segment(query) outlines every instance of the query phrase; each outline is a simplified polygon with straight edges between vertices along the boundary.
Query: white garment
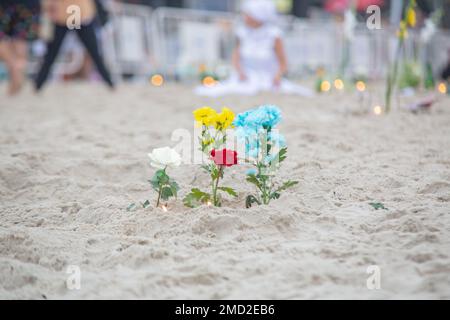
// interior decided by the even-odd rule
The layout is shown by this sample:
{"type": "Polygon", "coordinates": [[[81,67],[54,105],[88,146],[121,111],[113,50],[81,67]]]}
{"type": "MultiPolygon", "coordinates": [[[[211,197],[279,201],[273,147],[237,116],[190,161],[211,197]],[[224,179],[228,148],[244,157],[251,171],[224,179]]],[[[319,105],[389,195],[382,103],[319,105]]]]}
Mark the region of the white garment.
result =
{"type": "Polygon", "coordinates": [[[277,38],[281,38],[282,33],[280,29],[276,27],[268,25],[264,25],[258,28],[250,28],[243,26],[239,27],[236,32],[240,46],[240,60],[241,66],[245,74],[249,74],[253,72],[265,73],[274,77],[278,70],[279,66],[275,51],[275,42],[277,38]]]}
{"type": "Polygon", "coordinates": [[[250,16],[254,19],[262,23],[272,22],[275,20],[277,13],[275,4],[273,0],[245,0],[242,6],[242,12],[250,16]]]}
{"type": "Polygon", "coordinates": [[[254,95],[262,91],[274,91],[291,94],[297,94],[305,96],[313,96],[313,91],[292,83],[284,78],[278,86],[274,86],[274,79],[279,69],[279,65],[275,50],[275,42],[277,38],[281,38],[282,32],[276,27],[266,24],[259,28],[253,29],[243,26],[238,27],[236,34],[239,40],[240,48],[240,61],[241,67],[247,79],[242,82],[236,73],[233,73],[230,78],[212,87],[198,87],[194,90],[196,94],[206,96],[220,96],[230,94],[254,95]]]}

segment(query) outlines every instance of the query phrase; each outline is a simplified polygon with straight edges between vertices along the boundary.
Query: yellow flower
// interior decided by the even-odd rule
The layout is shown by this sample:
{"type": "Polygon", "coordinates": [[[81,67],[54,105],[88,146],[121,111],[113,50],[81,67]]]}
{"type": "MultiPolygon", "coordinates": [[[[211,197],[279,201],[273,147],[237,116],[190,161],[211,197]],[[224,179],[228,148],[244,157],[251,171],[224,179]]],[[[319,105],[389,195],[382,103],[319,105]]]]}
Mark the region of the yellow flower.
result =
{"type": "Polygon", "coordinates": [[[214,139],[212,138],[207,138],[209,139],[204,139],[203,138],[202,143],[204,146],[208,146],[214,143],[214,139]]]}
{"type": "Polygon", "coordinates": [[[216,115],[215,122],[215,128],[218,130],[225,130],[232,125],[233,121],[234,121],[235,115],[230,109],[225,107],[226,108],[223,108],[221,113],[216,115]]]}
{"type": "Polygon", "coordinates": [[[417,22],[416,13],[414,9],[410,7],[407,11],[406,18],[407,24],[411,27],[415,27],[415,26],[417,22]]]}
{"type": "Polygon", "coordinates": [[[400,23],[400,27],[398,31],[397,32],[397,36],[402,39],[404,39],[408,37],[407,24],[405,21],[401,21],[400,23]]]}
{"type": "Polygon", "coordinates": [[[215,124],[215,119],[217,116],[217,112],[213,109],[209,107],[205,107],[195,110],[193,113],[195,120],[199,123],[206,126],[211,126],[215,124]]]}

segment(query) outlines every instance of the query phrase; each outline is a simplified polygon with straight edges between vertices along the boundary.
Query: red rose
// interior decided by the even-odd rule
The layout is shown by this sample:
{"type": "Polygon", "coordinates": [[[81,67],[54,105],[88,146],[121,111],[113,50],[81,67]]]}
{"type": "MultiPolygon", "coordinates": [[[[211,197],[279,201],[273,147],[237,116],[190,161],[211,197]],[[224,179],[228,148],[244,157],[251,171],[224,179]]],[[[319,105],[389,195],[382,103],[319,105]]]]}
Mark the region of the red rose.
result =
{"type": "Polygon", "coordinates": [[[237,157],[237,152],[232,150],[222,149],[224,150],[214,150],[214,148],[211,152],[211,156],[216,165],[228,166],[229,167],[235,165],[237,165],[238,162],[237,157]]]}

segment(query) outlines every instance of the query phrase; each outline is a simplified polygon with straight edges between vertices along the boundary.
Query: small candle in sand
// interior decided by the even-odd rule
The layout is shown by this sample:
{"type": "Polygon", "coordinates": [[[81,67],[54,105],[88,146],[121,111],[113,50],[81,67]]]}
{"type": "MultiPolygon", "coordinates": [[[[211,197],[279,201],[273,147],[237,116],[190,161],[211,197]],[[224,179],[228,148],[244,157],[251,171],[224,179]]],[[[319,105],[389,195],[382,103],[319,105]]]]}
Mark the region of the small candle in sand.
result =
{"type": "Polygon", "coordinates": [[[441,82],[438,86],[438,91],[442,94],[446,94],[447,92],[447,86],[446,84],[442,82],[442,84],[441,82]]]}
{"type": "Polygon", "coordinates": [[[168,210],[167,206],[166,205],[162,205],[161,207],[164,212],[167,212],[168,210]]]}
{"type": "Polygon", "coordinates": [[[374,107],[373,110],[374,114],[377,116],[381,115],[383,112],[383,110],[381,106],[378,105],[374,107]]]}
{"type": "Polygon", "coordinates": [[[366,89],[366,84],[362,81],[358,81],[356,84],[356,89],[360,92],[364,92],[366,89]]]}
{"type": "Polygon", "coordinates": [[[322,92],[326,92],[330,91],[331,87],[331,85],[329,81],[322,81],[321,86],[321,90],[322,92]]]}
{"type": "Polygon", "coordinates": [[[337,90],[343,90],[345,86],[343,80],[339,79],[337,79],[334,81],[334,85],[337,90]]]}
{"type": "Polygon", "coordinates": [[[151,84],[154,86],[159,87],[163,85],[164,81],[164,80],[163,76],[159,74],[156,74],[151,77],[151,84]]]}
{"type": "Polygon", "coordinates": [[[212,77],[211,76],[208,76],[204,77],[202,82],[204,86],[208,87],[212,87],[216,85],[217,81],[212,77]]]}

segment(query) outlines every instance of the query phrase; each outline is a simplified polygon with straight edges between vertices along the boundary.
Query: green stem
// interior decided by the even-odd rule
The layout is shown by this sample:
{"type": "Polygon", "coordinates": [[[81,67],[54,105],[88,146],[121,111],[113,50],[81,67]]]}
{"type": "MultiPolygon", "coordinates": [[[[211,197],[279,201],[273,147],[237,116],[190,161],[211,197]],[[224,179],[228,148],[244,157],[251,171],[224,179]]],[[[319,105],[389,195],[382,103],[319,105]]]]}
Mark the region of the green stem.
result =
{"type": "MultiPolygon", "coordinates": [[[[162,191],[162,187],[161,183],[159,183],[159,187],[158,196],[157,200],[156,207],[159,207],[162,191]]],[[[167,165],[163,170],[164,173],[166,173],[167,165]]]]}
{"type": "Polygon", "coordinates": [[[219,170],[217,179],[213,180],[212,183],[213,201],[214,206],[219,206],[219,200],[218,202],[217,192],[220,178],[223,172],[223,166],[219,166],[219,170]]]}
{"type": "Polygon", "coordinates": [[[157,207],[159,207],[161,195],[162,193],[162,188],[160,185],[158,195],[156,206],[157,207]]]}
{"type": "MultiPolygon", "coordinates": [[[[396,55],[392,72],[393,73],[389,72],[387,81],[386,98],[385,105],[386,103],[386,113],[389,113],[391,109],[392,95],[397,81],[397,77],[400,59],[405,40],[405,33],[399,39],[396,55]]],[[[410,0],[404,11],[402,21],[407,24],[407,20],[406,22],[408,12],[410,9],[414,9],[415,5],[414,1],[410,0]]],[[[406,31],[408,28],[406,25],[406,31]]]]}
{"type": "Polygon", "coordinates": [[[391,109],[392,95],[393,92],[397,81],[397,77],[400,59],[403,47],[404,41],[404,39],[400,39],[398,45],[396,53],[393,67],[392,72],[389,73],[386,94],[386,113],[389,113],[391,109]]]}

